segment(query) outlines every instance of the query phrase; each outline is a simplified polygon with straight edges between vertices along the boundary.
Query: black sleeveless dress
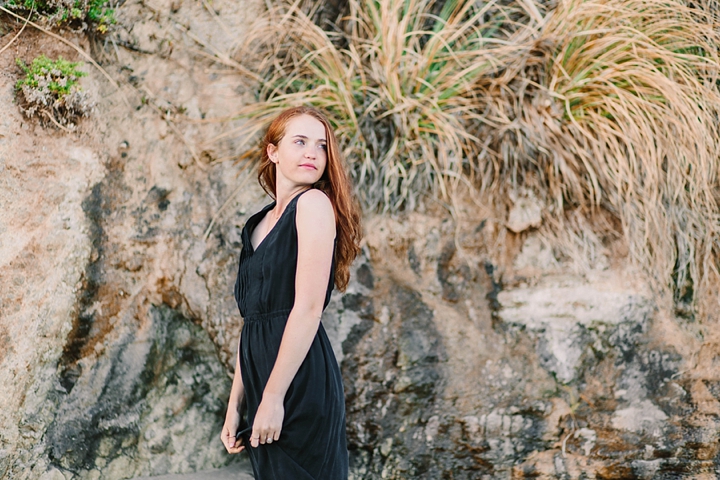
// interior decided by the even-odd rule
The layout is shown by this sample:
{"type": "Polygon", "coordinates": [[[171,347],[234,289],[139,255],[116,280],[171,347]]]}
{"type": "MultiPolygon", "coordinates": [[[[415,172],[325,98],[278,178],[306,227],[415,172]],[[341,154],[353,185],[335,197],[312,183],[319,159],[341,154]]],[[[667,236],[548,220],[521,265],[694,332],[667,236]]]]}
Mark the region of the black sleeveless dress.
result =
{"type": "MultiPolygon", "coordinates": [[[[257,480],[346,480],[348,476],[348,456],[346,441],[344,395],[340,371],[325,330],[321,323],[308,353],[289,387],[284,400],[285,415],[279,441],[252,448],[249,444],[249,433],[243,438],[257,480]]],[[[287,320],[295,298],[295,282],[298,248],[295,218],[297,201],[303,191],[290,201],[277,223],[254,251],[250,240],[253,230],[275,203],[270,204],[248,219],[242,233],[243,248],[240,257],[238,276],[235,287],[235,298],[244,321],[239,348],[241,369],[247,408],[247,424],[252,425],[265,387],[275,362],[287,320]]],[[[334,261],[323,306],[327,307],[334,282],[334,261]]]]}

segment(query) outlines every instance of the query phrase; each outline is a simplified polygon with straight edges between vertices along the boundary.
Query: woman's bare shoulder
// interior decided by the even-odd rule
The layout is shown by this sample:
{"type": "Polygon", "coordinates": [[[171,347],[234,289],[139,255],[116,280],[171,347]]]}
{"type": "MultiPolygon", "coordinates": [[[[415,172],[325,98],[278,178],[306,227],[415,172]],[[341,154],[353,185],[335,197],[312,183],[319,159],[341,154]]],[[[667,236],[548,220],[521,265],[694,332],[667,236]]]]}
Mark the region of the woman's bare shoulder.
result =
{"type": "Polygon", "coordinates": [[[330,200],[324,192],[316,189],[313,189],[303,194],[298,200],[296,222],[299,227],[306,227],[312,229],[328,229],[334,231],[335,223],[334,209],[330,200]]]}
{"type": "Polygon", "coordinates": [[[334,215],[332,204],[328,196],[320,190],[316,189],[312,189],[301,195],[297,204],[298,212],[305,210],[309,210],[313,212],[313,216],[320,214],[329,213],[334,215]]]}

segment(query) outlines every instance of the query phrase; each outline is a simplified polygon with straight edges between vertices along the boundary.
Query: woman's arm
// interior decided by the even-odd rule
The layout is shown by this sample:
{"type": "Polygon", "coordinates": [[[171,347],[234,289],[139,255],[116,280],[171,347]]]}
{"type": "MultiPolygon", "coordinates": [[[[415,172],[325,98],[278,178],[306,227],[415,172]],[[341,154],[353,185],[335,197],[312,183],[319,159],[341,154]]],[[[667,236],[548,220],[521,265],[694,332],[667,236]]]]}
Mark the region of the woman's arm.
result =
{"type": "Polygon", "coordinates": [[[295,301],[288,318],[275,364],[267,383],[254,421],[250,444],[255,447],[269,439],[278,440],[280,436],[284,414],[283,400],[290,384],[307,354],[318,329],[324,304],[332,264],[335,232],[335,220],[333,208],[327,196],[319,190],[311,190],[298,199],[296,215],[296,221],[298,241],[298,254],[295,285],[295,301]]]}
{"type": "Polygon", "coordinates": [[[238,352],[236,359],[235,371],[227,409],[225,422],[221,434],[221,440],[229,453],[238,453],[245,449],[241,440],[236,440],[235,436],[241,419],[240,410],[244,395],[244,386],[242,382],[241,371],[238,352]]]}

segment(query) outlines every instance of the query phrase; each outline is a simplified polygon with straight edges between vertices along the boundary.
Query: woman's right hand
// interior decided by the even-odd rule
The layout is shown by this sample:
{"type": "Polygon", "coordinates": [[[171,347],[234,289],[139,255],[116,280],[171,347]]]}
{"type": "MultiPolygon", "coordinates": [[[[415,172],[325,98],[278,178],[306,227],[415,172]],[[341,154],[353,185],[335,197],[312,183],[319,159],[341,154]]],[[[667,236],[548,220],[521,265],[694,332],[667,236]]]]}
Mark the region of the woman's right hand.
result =
{"type": "Polygon", "coordinates": [[[221,440],[227,451],[231,454],[239,453],[245,449],[242,438],[236,439],[237,434],[241,419],[240,411],[244,395],[244,389],[242,381],[241,370],[239,355],[236,355],[235,363],[235,371],[231,390],[228,402],[228,406],[224,425],[221,434],[221,440]]]}
{"type": "Polygon", "coordinates": [[[228,453],[233,454],[240,453],[245,449],[242,438],[236,440],[236,436],[240,422],[240,416],[238,412],[233,412],[229,410],[221,433],[221,439],[228,453]]]}

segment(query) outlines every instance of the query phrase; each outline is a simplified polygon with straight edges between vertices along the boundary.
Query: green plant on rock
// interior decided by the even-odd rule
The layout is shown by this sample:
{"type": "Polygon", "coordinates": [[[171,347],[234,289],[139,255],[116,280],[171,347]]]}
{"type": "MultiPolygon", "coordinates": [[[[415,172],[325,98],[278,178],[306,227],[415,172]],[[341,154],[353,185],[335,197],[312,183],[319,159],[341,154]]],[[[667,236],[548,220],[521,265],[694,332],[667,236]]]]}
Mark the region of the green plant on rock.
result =
{"type": "Polygon", "coordinates": [[[78,82],[80,77],[88,75],[80,69],[82,62],[71,62],[60,57],[54,61],[42,55],[34,59],[29,66],[19,58],[16,63],[25,72],[25,77],[17,81],[15,85],[21,109],[28,117],[38,116],[61,125],[71,125],[80,117],[88,115],[92,107],[86,92],[81,88],[78,82]]]}
{"type": "Polygon", "coordinates": [[[107,0],[8,0],[6,7],[27,12],[34,11],[49,23],[53,23],[58,25],[78,22],[90,25],[96,32],[105,33],[112,24],[116,23],[114,8],[110,6],[111,2],[107,0]]]}

